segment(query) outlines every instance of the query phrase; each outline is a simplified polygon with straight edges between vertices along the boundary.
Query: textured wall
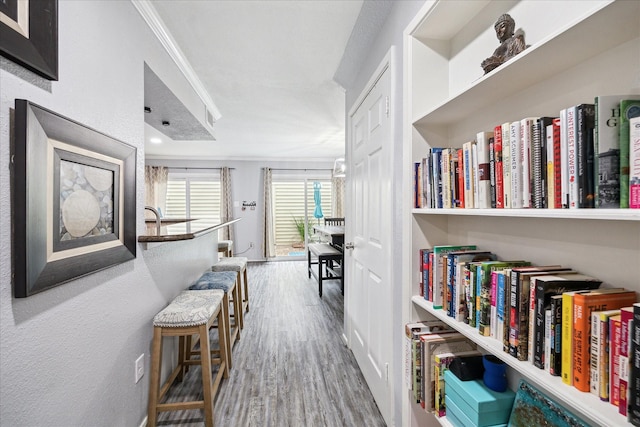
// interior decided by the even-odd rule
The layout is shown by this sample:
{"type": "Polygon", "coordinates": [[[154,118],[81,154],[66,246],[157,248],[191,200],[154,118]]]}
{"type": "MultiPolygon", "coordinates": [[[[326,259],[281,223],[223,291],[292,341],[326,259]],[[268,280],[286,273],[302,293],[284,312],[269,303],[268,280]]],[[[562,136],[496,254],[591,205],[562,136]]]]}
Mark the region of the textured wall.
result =
{"type": "MultiPolygon", "coordinates": [[[[10,171],[9,167],[10,121],[15,98],[24,98],[138,148],[137,177],[137,230],[143,230],[142,210],[144,202],[143,87],[143,65],[145,60],[180,97],[193,98],[190,88],[129,1],[77,1],[59,0],[59,82],[48,82],[3,59],[0,63],[0,426],[138,426],[146,415],[149,374],[149,354],[152,332],[151,318],[204,270],[209,267],[214,255],[211,237],[202,237],[188,242],[170,243],[146,251],[139,244],[136,259],[24,299],[12,298],[11,271],[10,171]],[[134,384],[134,360],[145,352],[146,374],[138,384],[134,384]]],[[[176,355],[168,354],[167,361],[176,355]]]]}

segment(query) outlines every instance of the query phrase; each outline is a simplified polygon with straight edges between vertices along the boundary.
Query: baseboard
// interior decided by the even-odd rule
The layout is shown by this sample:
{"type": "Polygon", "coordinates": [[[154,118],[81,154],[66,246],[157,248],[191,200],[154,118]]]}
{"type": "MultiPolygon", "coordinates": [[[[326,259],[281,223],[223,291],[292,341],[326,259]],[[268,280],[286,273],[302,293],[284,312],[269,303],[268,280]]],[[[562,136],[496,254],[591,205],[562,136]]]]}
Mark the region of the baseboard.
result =
{"type": "Polygon", "coordinates": [[[139,426],[140,427],[146,427],[147,425],[148,418],[146,415],[145,418],[144,418],[139,426]]]}
{"type": "Polygon", "coordinates": [[[346,335],[343,333],[341,336],[342,339],[345,346],[348,347],[349,347],[349,343],[346,335]]]}

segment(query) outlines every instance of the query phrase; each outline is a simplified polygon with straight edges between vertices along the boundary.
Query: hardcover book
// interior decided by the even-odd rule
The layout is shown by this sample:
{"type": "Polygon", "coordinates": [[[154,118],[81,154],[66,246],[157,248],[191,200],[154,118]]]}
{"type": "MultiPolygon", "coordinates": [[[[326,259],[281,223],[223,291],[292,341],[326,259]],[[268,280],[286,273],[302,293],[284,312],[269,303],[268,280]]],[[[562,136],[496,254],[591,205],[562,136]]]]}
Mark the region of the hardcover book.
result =
{"type": "Polygon", "coordinates": [[[619,367],[620,371],[619,376],[619,406],[618,404],[619,413],[626,416],[627,412],[629,375],[629,358],[630,354],[629,354],[633,316],[633,307],[621,307],[621,318],[620,322],[621,330],[620,337],[619,360],[619,367]]]}
{"type": "Polygon", "coordinates": [[[463,166],[464,188],[464,192],[465,208],[474,208],[474,173],[472,157],[472,147],[476,143],[472,141],[468,141],[463,144],[463,160],[464,158],[463,166]]]}
{"type": "Polygon", "coordinates": [[[494,155],[495,187],[496,208],[500,209],[504,207],[504,188],[503,181],[504,177],[503,166],[503,153],[502,126],[500,124],[494,128],[494,155]]]}
{"type": "Polygon", "coordinates": [[[560,192],[562,208],[569,208],[569,158],[567,130],[567,115],[568,109],[562,109],[560,112],[560,143],[561,153],[560,160],[561,158],[560,167],[561,183],[560,192]]]}
{"type": "Polygon", "coordinates": [[[510,123],[507,122],[501,125],[502,133],[502,150],[503,172],[503,208],[512,208],[511,197],[511,156],[510,133],[510,123]]]}
{"type": "Polygon", "coordinates": [[[595,203],[594,156],[594,148],[593,133],[595,117],[595,113],[594,104],[580,104],[576,106],[576,136],[577,158],[578,200],[578,208],[591,208],[595,207],[595,203]]]}
{"type": "Polygon", "coordinates": [[[627,399],[627,420],[633,425],[640,426],[640,302],[633,304],[633,317],[631,331],[630,335],[631,337],[629,355],[630,359],[628,388],[627,399]]]}
{"type": "Polygon", "coordinates": [[[566,130],[567,152],[568,184],[569,208],[578,208],[578,162],[576,126],[577,106],[573,106],[566,109],[566,130]]]}
{"type": "Polygon", "coordinates": [[[551,295],[550,309],[551,308],[553,318],[552,322],[550,358],[549,369],[549,373],[553,376],[560,376],[561,374],[562,337],[562,294],[551,295]]]}
{"type": "Polygon", "coordinates": [[[548,155],[547,150],[547,145],[550,140],[547,136],[547,130],[552,127],[553,117],[540,117],[535,124],[533,135],[532,148],[532,207],[539,209],[548,207],[547,160],[548,155]]]}
{"type": "Polygon", "coordinates": [[[609,358],[608,371],[608,385],[605,380],[602,376],[600,400],[609,400],[614,406],[618,407],[620,400],[620,354],[621,332],[621,317],[619,314],[609,317],[609,341],[605,344],[609,344],[608,351],[609,358]]]}
{"type": "Polygon", "coordinates": [[[591,324],[590,355],[591,359],[590,366],[590,389],[591,393],[601,398],[601,400],[608,401],[609,372],[608,341],[610,337],[609,332],[609,318],[620,313],[620,310],[606,310],[604,311],[595,311],[591,312],[591,324]]]}
{"type": "Polygon", "coordinates": [[[571,273],[563,272],[556,274],[543,274],[532,278],[532,286],[535,292],[534,299],[534,316],[532,340],[533,344],[533,364],[537,367],[542,369],[544,361],[542,357],[542,348],[541,346],[543,334],[541,327],[544,310],[550,307],[552,296],[561,294],[568,291],[587,289],[595,289],[599,287],[602,282],[577,273],[571,273]]]}
{"type": "Polygon", "coordinates": [[[522,196],[522,208],[528,208],[532,207],[532,165],[533,159],[532,155],[534,132],[536,128],[538,117],[528,117],[521,120],[520,125],[520,152],[520,159],[522,164],[521,168],[522,174],[521,180],[522,196]]]}
{"type": "Polygon", "coordinates": [[[422,364],[422,383],[424,390],[421,402],[425,410],[431,412],[435,410],[435,389],[434,358],[436,353],[468,351],[471,350],[476,350],[475,344],[463,335],[455,332],[447,334],[434,334],[421,336],[422,356],[421,362],[422,364]]]}
{"type": "Polygon", "coordinates": [[[636,209],[640,208],[640,116],[630,119],[629,125],[630,129],[630,133],[629,140],[630,144],[629,157],[629,207],[636,209]]]}
{"type": "Polygon", "coordinates": [[[589,341],[591,336],[590,333],[590,316],[593,311],[601,311],[615,309],[630,305],[636,302],[636,292],[630,291],[619,288],[613,289],[599,289],[584,293],[575,294],[574,303],[573,325],[574,329],[573,336],[573,384],[578,390],[588,392],[590,389],[590,350],[589,341]]]}
{"type": "Polygon", "coordinates": [[[476,136],[476,145],[478,161],[478,167],[476,171],[478,175],[478,208],[483,209],[491,208],[491,191],[490,178],[489,147],[490,139],[494,136],[493,132],[478,132],[476,136]]]}
{"type": "Polygon", "coordinates": [[[620,208],[620,162],[619,158],[620,150],[619,135],[620,103],[621,99],[631,99],[634,95],[607,95],[605,96],[596,96],[594,102],[596,115],[595,120],[596,169],[595,174],[596,178],[596,208],[620,208]]]}
{"type": "Polygon", "coordinates": [[[562,311],[562,318],[561,339],[562,343],[561,346],[562,350],[561,359],[561,376],[562,382],[568,385],[573,385],[573,353],[574,349],[573,338],[573,308],[575,295],[579,293],[589,292],[589,290],[579,290],[575,291],[571,291],[563,292],[562,311]]]}
{"type": "Polygon", "coordinates": [[[619,130],[620,152],[620,208],[629,208],[629,176],[630,166],[629,162],[630,154],[630,126],[629,122],[632,118],[640,116],[640,100],[623,99],[620,103],[620,121],[619,130]]]}
{"type": "Polygon", "coordinates": [[[523,208],[522,171],[522,146],[520,137],[521,131],[521,121],[515,121],[510,123],[510,132],[509,137],[510,143],[511,165],[511,208],[523,208]]]}

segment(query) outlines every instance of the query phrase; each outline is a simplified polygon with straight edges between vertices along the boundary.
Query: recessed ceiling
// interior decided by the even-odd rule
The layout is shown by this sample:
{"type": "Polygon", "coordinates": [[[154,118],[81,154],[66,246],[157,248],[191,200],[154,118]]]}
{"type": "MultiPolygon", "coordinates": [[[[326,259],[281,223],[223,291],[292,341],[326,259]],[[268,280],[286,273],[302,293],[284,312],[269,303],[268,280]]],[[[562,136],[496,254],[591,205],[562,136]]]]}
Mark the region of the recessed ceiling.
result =
{"type": "Polygon", "coordinates": [[[215,141],[202,142],[183,138],[161,144],[145,144],[146,157],[201,158],[262,158],[287,159],[306,158],[331,159],[344,156],[345,138],[345,91],[332,79],[339,65],[362,6],[362,1],[314,1],[306,0],[284,1],[194,1],[163,0],[151,2],[222,115],[215,124],[215,141]]]}

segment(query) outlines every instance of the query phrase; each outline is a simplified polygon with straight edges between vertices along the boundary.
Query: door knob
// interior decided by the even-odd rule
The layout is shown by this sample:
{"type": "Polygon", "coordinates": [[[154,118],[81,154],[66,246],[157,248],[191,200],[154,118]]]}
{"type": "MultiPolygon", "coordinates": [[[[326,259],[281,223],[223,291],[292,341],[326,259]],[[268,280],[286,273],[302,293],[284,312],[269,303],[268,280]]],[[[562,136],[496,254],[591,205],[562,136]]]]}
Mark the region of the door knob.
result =
{"type": "Polygon", "coordinates": [[[352,242],[347,242],[349,243],[345,243],[344,246],[345,249],[354,249],[354,243],[352,242]]]}

